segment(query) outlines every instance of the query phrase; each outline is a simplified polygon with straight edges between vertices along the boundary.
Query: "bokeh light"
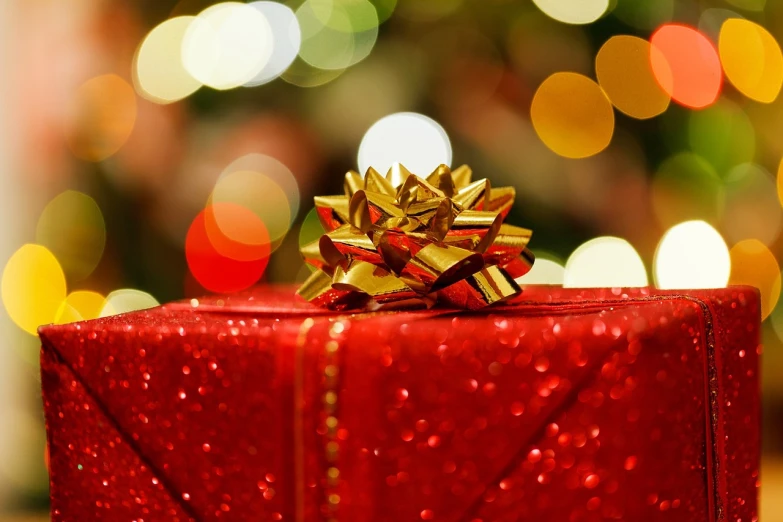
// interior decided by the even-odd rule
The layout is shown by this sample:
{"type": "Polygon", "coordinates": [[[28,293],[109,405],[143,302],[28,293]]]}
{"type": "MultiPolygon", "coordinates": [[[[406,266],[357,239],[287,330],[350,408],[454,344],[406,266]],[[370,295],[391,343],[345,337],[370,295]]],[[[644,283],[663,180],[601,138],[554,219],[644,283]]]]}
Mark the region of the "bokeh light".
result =
{"type": "Polygon", "coordinates": [[[573,24],[585,24],[592,23],[603,15],[609,6],[609,0],[533,0],[533,3],[544,13],[554,19],[564,23],[573,24]]]}
{"type": "Polygon", "coordinates": [[[579,246],[571,255],[566,262],[563,286],[572,288],[595,287],[638,287],[647,286],[648,282],[647,274],[643,261],[632,245],[625,240],[620,238],[607,236],[593,239],[579,246]]]}
{"type": "Polygon", "coordinates": [[[749,239],[738,242],[730,249],[731,269],[729,284],[734,285],[748,285],[759,289],[761,296],[762,319],[768,317],[774,309],[780,296],[781,286],[781,274],[780,267],[775,257],[766,245],[755,239],[749,239]]]}
{"type": "Polygon", "coordinates": [[[302,42],[299,55],[305,62],[317,68],[329,70],[340,70],[356,64],[369,55],[377,40],[379,20],[375,7],[367,0],[306,0],[296,11],[302,34],[302,42]]]}
{"type": "Polygon", "coordinates": [[[285,72],[281,76],[282,80],[298,87],[307,88],[317,87],[328,83],[338,78],[344,73],[346,69],[326,70],[315,67],[309,64],[300,58],[298,56],[285,72]]]}
{"type": "Polygon", "coordinates": [[[80,192],[68,190],[55,197],[45,208],[38,219],[36,231],[36,242],[50,250],[58,260],[67,276],[74,281],[82,280],[91,274],[101,260],[106,242],[106,229],[102,212],[93,198],[80,192]]]}
{"type": "MultiPolygon", "coordinates": [[[[259,218],[265,227],[271,241],[276,241],[284,237],[290,228],[292,216],[292,209],[287,194],[275,180],[265,173],[251,170],[235,170],[220,176],[210,196],[208,204],[231,203],[246,208],[259,218]]],[[[213,209],[215,222],[220,230],[229,238],[233,237],[232,225],[236,222],[232,211],[227,211],[230,207],[218,206],[213,209]]],[[[234,238],[241,241],[241,236],[234,238]]]]}
{"type": "Polygon", "coordinates": [[[85,290],[71,292],[61,304],[54,321],[57,325],[98,318],[105,304],[105,300],[104,296],[96,292],[85,290]]]}
{"type": "Polygon", "coordinates": [[[274,43],[272,29],[263,12],[246,4],[235,2],[224,2],[209,7],[200,13],[191,23],[187,29],[182,43],[182,58],[184,67],[190,75],[203,84],[218,90],[224,90],[238,87],[252,80],[260,73],[270,60],[274,43]]]}
{"type": "Polygon", "coordinates": [[[660,241],[656,250],[654,264],[654,277],[657,287],[664,289],[696,289],[725,287],[729,280],[731,265],[729,250],[721,235],[705,221],[694,220],[678,224],[667,231],[660,241]]]}
{"type": "Polygon", "coordinates": [[[667,228],[684,221],[699,219],[714,223],[718,223],[724,207],[724,193],[723,182],[713,167],[702,157],[692,153],[680,153],[665,160],[657,170],[651,186],[653,209],[660,225],[667,228]]]}
{"type": "Polygon", "coordinates": [[[718,53],[713,43],[703,34],[693,27],[676,24],[664,24],[651,37],[652,52],[650,58],[654,74],[659,84],[676,102],[691,108],[702,108],[713,104],[719,96],[722,85],[722,71],[718,53]]]}
{"type": "Polygon", "coordinates": [[[204,215],[206,232],[211,245],[217,253],[224,257],[239,261],[253,261],[268,257],[270,253],[270,240],[266,227],[259,217],[250,210],[235,203],[221,202],[206,206],[204,215]]]}
{"type": "Polygon", "coordinates": [[[776,195],[776,183],[772,175],[761,166],[749,162],[730,169],[725,178],[726,201],[722,224],[722,228],[728,241],[734,243],[746,239],[755,238],[770,246],[776,240],[780,232],[783,212],[776,195]]]}
{"type": "Polygon", "coordinates": [[[452,157],[451,143],[445,130],[431,118],[417,113],[406,112],[389,115],[381,119],[371,126],[362,139],[358,153],[358,166],[363,175],[370,166],[384,174],[396,163],[400,163],[413,173],[425,176],[435,170],[440,164],[451,165],[452,157]]]}
{"type": "Polygon", "coordinates": [[[185,252],[188,266],[192,274],[201,286],[210,291],[222,293],[228,293],[243,290],[251,286],[261,278],[268,264],[268,257],[250,260],[238,260],[221,254],[210,239],[207,229],[206,209],[196,216],[187,234],[185,246],[185,252]]]}
{"type": "Polygon", "coordinates": [[[652,118],[665,111],[669,107],[670,97],[659,85],[652,71],[650,58],[651,52],[657,52],[648,41],[634,36],[621,35],[612,37],[603,44],[596,57],[596,74],[599,83],[611,101],[619,110],[632,117],[640,119],[652,118]]]}
{"type": "Polygon", "coordinates": [[[721,60],[727,78],[738,90],[751,99],[765,103],[770,103],[776,99],[783,84],[783,53],[775,38],[763,27],[746,19],[730,18],[721,27],[718,46],[721,60]]]}
{"type": "Polygon", "coordinates": [[[134,82],[137,92],[143,97],[155,102],[164,104],[180,100],[188,96],[200,88],[202,84],[197,80],[183,67],[182,48],[185,35],[195,17],[183,16],[166,20],[154,28],[145,38],[138,49],[134,63],[134,82]]]}
{"type": "MultiPolygon", "coordinates": [[[[296,218],[300,207],[300,193],[297,181],[289,167],[275,158],[265,154],[257,153],[250,153],[236,159],[223,170],[219,179],[223,178],[240,171],[249,171],[262,174],[280,187],[285,194],[289,207],[291,222],[296,218]]],[[[248,185],[252,191],[253,183],[248,185]]],[[[253,209],[255,205],[247,207],[253,209]]]]}
{"type": "Polygon", "coordinates": [[[150,294],[136,289],[120,289],[109,293],[100,312],[99,317],[106,317],[155,307],[159,305],[158,301],[150,294]]]}
{"type": "Polygon", "coordinates": [[[565,269],[563,265],[556,261],[543,258],[537,257],[532,269],[526,274],[516,280],[518,283],[526,285],[540,284],[547,285],[562,285],[564,281],[565,269]]]}
{"type": "Polygon", "coordinates": [[[61,304],[66,297],[66,282],[64,273],[55,256],[43,246],[32,244],[25,244],[12,255],[5,266],[2,277],[2,302],[8,314],[15,324],[25,331],[34,335],[40,325],[53,323],[61,304]]]}
{"type": "Polygon", "coordinates": [[[564,72],[554,74],[545,80],[538,88],[533,99],[531,109],[531,119],[536,132],[544,143],[554,152],[567,158],[583,158],[597,154],[609,145],[614,131],[614,113],[609,99],[598,84],[585,76],[574,73],[564,72]]]}
{"type": "Polygon", "coordinates": [[[132,133],[137,115],[137,103],[133,87],[122,78],[114,74],[107,74],[90,79],[79,87],[66,116],[66,136],[68,145],[75,156],[83,160],[93,162],[103,161],[117,152],[126,142],[132,133]]]}
{"type": "Polygon", "coordinates": [[[301,47],[302,37],[300,26],[295,14],[288,6],[277,2],[267,1],[258,1],[248,4],[262,13],[266,18],[272,31],[273,45],[272,53],[267,62],[259,72],[249,81],[245,83],[246,87],[258,86],[269,82],[278,77],[289,68],[297,56],[301,47]]]}
{"type": "Polygon", "coordinates": [[[747,114],[738,106],[730,100],[723,98],[707,109],[690,113],[687,126],[688,140],[691,150],[704,158],[721,173],[727,172],[730,168],[739,164],[753,161],[756,150],[756,143],[754,126],[747,114]]]}

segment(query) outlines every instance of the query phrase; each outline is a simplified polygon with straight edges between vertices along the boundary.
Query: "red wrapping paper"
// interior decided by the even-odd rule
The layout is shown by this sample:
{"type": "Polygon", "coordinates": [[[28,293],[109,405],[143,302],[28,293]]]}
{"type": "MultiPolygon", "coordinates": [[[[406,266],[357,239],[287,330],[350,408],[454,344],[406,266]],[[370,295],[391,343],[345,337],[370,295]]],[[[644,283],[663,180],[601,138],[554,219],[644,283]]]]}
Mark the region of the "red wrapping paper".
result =
{"type": "Polygon", "coordinates": [[[52,518],[56,521],[329,521],[506,521],[531,520],[756,521],[759,474],[759,300],[756,290],[740,287],[712,291],[660,292],[648,289],[565,290],[553,287],[530,287],[513,303],[474,314],[440,309],[416,312],[337,314],[318,309],[296,298],[289,287],[262,287],[242,295],[173,304],[151,310],[82,323],[42,328],[42,376],[50,455],[52,518]]]}

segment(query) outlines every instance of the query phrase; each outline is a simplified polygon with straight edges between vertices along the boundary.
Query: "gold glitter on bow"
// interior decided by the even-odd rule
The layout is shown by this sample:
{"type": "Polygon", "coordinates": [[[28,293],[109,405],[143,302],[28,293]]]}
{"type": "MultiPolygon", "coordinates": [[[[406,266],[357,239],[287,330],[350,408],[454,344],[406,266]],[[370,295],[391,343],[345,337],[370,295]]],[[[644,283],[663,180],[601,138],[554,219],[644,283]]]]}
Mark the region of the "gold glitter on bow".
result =
{"type": "Polygon", "coordinates": [[[474,310],[518,295],[522,291],[514,280],[528,272],[535,259],[527,247],[532,231],[503,223],[514,202],[515,192],[513,187],[492,188],[486,179],[472,181],[472,170],[466,165],[452,171],[443,164],[425,179],[411,173],[401,165],[395,165],[384,177],[371,167],[363,177],[355,171],[347,172],[344,183],[345,195],[315,197],[316,212],[327,233],[301,250],[306,262],[317,269],[298,291],[299,295],[319,306],[337,310],[361,308],[370,309],[433,306],[436,301],[454,307],[474,310]]]}

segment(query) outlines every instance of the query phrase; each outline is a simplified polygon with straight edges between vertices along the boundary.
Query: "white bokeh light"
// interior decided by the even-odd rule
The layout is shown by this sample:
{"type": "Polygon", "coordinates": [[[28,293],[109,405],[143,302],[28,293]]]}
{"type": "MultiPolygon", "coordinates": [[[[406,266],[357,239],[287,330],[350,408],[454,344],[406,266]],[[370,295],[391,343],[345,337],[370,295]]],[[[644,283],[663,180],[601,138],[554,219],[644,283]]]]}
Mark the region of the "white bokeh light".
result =
{"type": "Polygon", "coordinates": [[[429,117],[417,113],[407,112],[389,115],[376,122],[365,134],[360,145],[358,155],[358,166],[362,175],[371,166],[380,172],[385,173],[396,163],[400,163],[413,173],[422,176],[426,176],[436,169],[440,164],[451,165],[452,151],[450,140],[443,127],[429,117]]]}
{"type": "Polygon", "coordinates": [[[544,13],[554,19],[561,22],[571,24],[586,24],[594,22],[606,12],[610,4],[609,0],[533,0],[533,3],[544,13]]]}
{"type": "Polygon", "coordinates": [[[632,245],[623,239],[614,237],[599,237],[586,242],[577,248],[566,262],[563,286],[574,288],[597,287],[613,288],[622,287],[640,287],[648,285],[647,273],[642,259],[632,245]]]}
{"type": "Polygon", "coordinates": [[[102,309],[99,315],[101,317],[106,317],[123,313],[151,308],[155,307],[159,305],[158,301],[150,294],[136,289],[121,289],[112,292],[107,296],[102,309]]]}
{"type": "Polygon", "coordinates": [[[697,289],[725,287],[729,280],[731,269],[731,261],[728,247],[719,233],[710,225],[703,221],[688,221],[674,226],[665,233],[657,247],[654,263],[654,275],[657,286],[662,289],[697,289]]]}
{"type": "Polygon", "coordinates": [[[134,77],[136,89],[142,96],[158,103],[169,103],[177,101],[186,97],[200,88],[202,84],[186,71],[182,62],[182,43],[186,33],[195,18],[190,16],[174,17],[163,22],[150,31],[141,44],[137,53],[134,64],[134,77]]]}
{"type": "Polygon", "coordinates": [[[261,11],[246,4],[234,2],[226,2],[211,6],[200,13],[191,24],[184,36],[182,47],[182,58],[184,67],[196,80],[215,89],[224,90],[240,86],[250,81],[260,73],[270,60],[274,44],[272,29],[266,17],[261,11]]]}
{"type": "Polygon", "coordinates": [[[537,258],[534,263],[532,269],[527,274],[515,280],[519,283],[525,285],[537,284],[548,285],[562,285],[564,281],[565,269],[560,263],[550,260],[537,258]]]}
{"type": "Polygon", "coordinates": [[[260,11],[266,18],[272,30],[273,46],[272,53],[267,62],[258,74],[245,84],[246,87],[258,86],[270,82],[285,72],[295,59],[300,49],[302,41],[302,35],[299,23],[293,10],[281,3],[269,1],[258,1],[247,4],[260,11]]]}

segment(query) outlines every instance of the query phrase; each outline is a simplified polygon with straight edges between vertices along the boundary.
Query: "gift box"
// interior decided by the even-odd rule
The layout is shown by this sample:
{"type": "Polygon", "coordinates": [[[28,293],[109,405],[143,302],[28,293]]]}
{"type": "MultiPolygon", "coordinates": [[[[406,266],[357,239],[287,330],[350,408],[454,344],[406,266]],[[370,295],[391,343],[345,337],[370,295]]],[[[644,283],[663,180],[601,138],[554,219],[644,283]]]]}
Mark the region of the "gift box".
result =
{"type": "Polygon", "coordinates": [[[647,289],[573,289],[529,287],[513,301],[476,312],[448,309],[346,313],[318,308],[295,296],[293,288],[268,286],[230,297],[210,297],[87,322],[42,328],[42,377],[50,456],[52,518],[56,521],[279,521],[590,521],[595,520],[756,521],[759,474],[759,299],[755,289],[739,287],[710,291],[664,292],[647,289]]]}

